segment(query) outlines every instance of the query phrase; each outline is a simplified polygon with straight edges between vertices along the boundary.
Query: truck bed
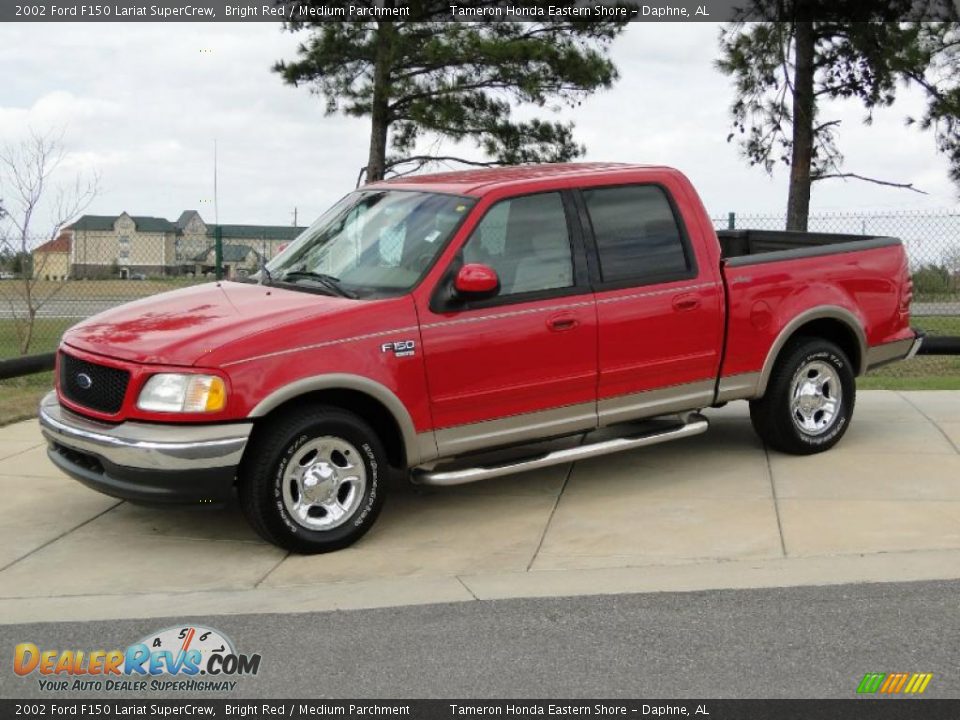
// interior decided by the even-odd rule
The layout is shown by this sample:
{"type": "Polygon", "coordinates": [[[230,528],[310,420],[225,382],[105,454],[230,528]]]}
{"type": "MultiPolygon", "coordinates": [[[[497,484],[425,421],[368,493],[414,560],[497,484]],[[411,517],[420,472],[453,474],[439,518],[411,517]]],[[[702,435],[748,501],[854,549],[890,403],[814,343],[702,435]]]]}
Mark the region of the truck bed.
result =
{"type": "Polygon", "coordinates": [[[809,257],[859,251],[900,244],[900,240],[892,237],[844,234],[779,231],[746,229],[742,230],[718,230],[717,234],[721,249],[721,257],[729,267],[733,267],[809,257]]]}
{"type": "Polygon", "coordinates": [[[909,291],[909,271],[901,242],[897,238],[838,234],[751,230],[718,232],[721,245],[722,272],[727,290],[727,339],[722,368],[722,376],[746,375],[762,369],[780,333],[791,322],[814,310],[815,318],[842,318],[851,328],[860,328],[859,351],[850,350],[859,371],[868,365],[867,349],[906,338],[910,334],[908,313],[902,309],[909,291]]]}

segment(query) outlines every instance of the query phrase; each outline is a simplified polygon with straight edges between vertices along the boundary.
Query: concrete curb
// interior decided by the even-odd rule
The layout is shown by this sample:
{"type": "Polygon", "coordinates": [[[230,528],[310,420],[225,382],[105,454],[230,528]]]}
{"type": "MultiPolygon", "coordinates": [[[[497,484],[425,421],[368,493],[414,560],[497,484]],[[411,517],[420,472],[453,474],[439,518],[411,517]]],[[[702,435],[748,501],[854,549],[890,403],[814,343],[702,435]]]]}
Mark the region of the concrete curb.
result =
{"type": "Polygon", "coordinates": [[[233,591],[9,598],[0,598],[0,624],[172,617],[182,618],[199,615],[289,613],[347,610],[503,599],[781,587],[960,579],[960,550],[925,550],[908,552],[750,560],[586,570],[539,571],[445,576],[417,576],[344,583],[264,588],[233,591]]]}

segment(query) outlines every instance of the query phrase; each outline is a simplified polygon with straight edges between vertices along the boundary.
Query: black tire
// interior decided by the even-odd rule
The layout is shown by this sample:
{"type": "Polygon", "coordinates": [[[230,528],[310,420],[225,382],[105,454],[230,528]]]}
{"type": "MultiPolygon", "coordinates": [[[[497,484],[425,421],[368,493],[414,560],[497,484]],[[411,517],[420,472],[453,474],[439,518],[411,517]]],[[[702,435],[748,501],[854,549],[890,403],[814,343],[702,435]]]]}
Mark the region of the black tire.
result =
{"type": "MultiPolygon", "coordinates": [[[[388,463],[382,442],[366,422],[351,412],[332,406],[304,407],[268,421],[268,425],[257,429],[245,453],[238,473],[240,506],[251,525],[262,538],[282,548],[301,554],[316,554],[334,551],[351,545],[366,533],[378,516],[384,501],[388,463]],[[321,438],[332,438],[352,449],[341,452],[341,459],[355,449],[360,461],[342,473],[359,477],[361,464],[364,472],[362,492],[358,487],[354,491],[358,497],[349,496],[351,509],[336,526],[325,529],[308,528],[304,523],[323,522],[327,512],[319,504],[310,508],[311,513],[316,510],[316,517],[308,516],[300,520],[294,515],[284,494],[285,487],[296,498],[300,484],[286,474],[289,464],[304,453],[310,455],[309,445],[322,442],[321,438]]],[[[331,493],[338,489],[335,474],[328,487],[331,493]]],[[[299,464],[308,469],[317,463],[299,464]]],[[[330,463],[323,470],[329,473],[330,463]]]]}
{"type": "Polygon", "coordinates": [[[755,432],[769,446],[786,454],[807,455],[826,451],[834,446],[843,437],[852,419],[856,400],[856,387],[854,371],[845,353],[833,343],[819,338],[800,337],[788,342],[776,363],[763,397],[750,402],[750,417],[755,432]],[[803,368],[807,368],[811,378],[829,377],[823,393],[828,400],[831,393],[834,400],[839,400],[839,405],[831,420],[827,421],[824,411],[808,407],[809,417],[804,416],[803,411],[795,414],[792,408],[794,384],[802,379],[797,376],[803,368]],[[833,369],[840,386],[839,396],[831,385],[836,383],[821,363],[833,369]],[[809,426],[821,422],[823,428],[803,429],[805,419],[809,426]],[[816,367],[821,367],[822,374],[817,372],[816,367]]]}

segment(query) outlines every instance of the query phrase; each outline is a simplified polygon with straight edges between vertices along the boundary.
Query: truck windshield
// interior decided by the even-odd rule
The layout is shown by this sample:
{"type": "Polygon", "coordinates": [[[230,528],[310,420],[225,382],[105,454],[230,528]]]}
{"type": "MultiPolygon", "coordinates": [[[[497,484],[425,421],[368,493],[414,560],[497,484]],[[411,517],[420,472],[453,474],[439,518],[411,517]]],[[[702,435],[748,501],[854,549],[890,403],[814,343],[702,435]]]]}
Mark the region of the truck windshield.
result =
{"type": "Polygon", "coordinates": [[[312,290],[354,297],[397,294],[410,290],[434,260],[474,203],[472,199],[456,196],[410,191],[370,190],[351,193],[338,202],[267,265],[257,276],[262,281],[298,286],[312,290]]]}

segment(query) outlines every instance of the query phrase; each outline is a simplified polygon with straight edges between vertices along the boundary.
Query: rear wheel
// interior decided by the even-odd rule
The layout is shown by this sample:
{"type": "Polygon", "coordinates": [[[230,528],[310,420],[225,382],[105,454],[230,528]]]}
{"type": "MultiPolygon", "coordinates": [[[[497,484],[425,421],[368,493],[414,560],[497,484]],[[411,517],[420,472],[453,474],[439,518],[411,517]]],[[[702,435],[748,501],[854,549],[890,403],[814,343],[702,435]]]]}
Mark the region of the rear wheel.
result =
{"type": "Polygon", "coordinates": [[[348,546],[364,535],[379,514],[384,498],[383,473],[387,467],[386,454],[379,438],[362,419],[350,412],[334,407],[303,408],[277,420],[259,431],[248,448],[240,469],[239,492],[243,512],[255,530],[266,540],[293,552],[308,554],[328,552],[348,546]]]}
{"type": "Polygon", "coordinates": [[[856,389],[854,372],[849,360],[840,348],[833,343],[822,339],[801,337],[791,341],[784,350],[771,375],[764,397],[750,403],[751,420],[755,431],[768,445],[783,452],[800,455],[813,454],[830,449],[842,438],[853,416],[856,389]]]}

